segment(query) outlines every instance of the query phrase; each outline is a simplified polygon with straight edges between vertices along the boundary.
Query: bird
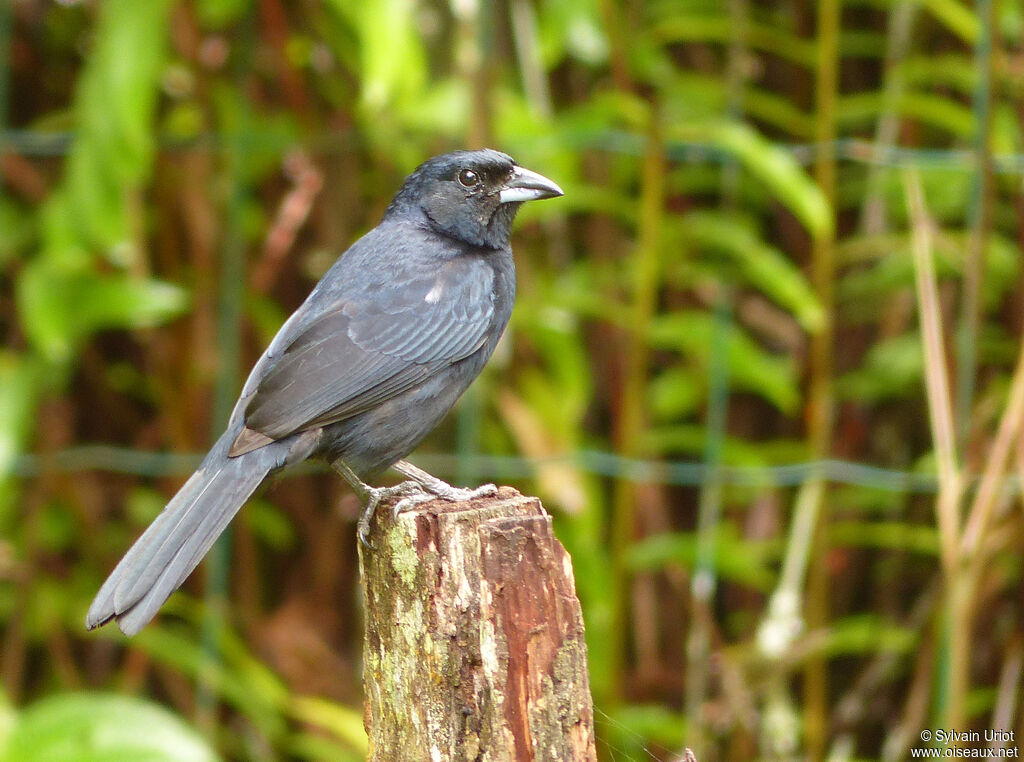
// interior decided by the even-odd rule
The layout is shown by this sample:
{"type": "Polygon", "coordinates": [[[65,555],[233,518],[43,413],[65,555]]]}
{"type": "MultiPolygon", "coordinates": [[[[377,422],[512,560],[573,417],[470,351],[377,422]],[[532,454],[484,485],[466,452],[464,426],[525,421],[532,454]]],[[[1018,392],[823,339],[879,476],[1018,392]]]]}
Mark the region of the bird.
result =
{"type": "Polygon", "coordinates": [[[196,470],[111,572],[88,610],[85,624],[89,631],[114,620],[125,635],[137,635],[192,572],[243,505],[269,476],[310,458],[326,461],[346,479],[363,503],[358,523],[359,540],[370,547],[370,521],[379,502],[397,498],[394,514],[436,497],[459,502],[495,492],[494,484],[471,489],[455,487],[404,460],[448,412],[489,360],[510,318],[515,294],[515,268],[510,242],[513,219],[524,202],[564,195],[558,185],[497,150],[459,150],[427,159],[406,178],[378,223],[340,256],[277,333],[248,376],[225,429],[196,470]],[[374,487],[368,483],[391,466],[406,480],[391,487],[374,487]]]}

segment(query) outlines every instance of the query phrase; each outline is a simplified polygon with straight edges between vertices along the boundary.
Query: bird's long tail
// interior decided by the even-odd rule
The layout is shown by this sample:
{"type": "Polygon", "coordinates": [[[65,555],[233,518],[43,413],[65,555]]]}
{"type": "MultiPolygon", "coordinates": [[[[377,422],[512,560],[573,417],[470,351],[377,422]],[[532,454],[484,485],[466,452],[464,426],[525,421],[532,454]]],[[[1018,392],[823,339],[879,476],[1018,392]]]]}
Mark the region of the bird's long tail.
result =
{"type": "Polygon", "coordinates": [[[197,470],[130,549],[100,589],[87,614],[86,625],[90,630],[116,618],[120,628],[126,635],[134,635],[153,618],[166,599],[180,586],[205,555],[233,517],[275,466],[279,465],[272,452],[256,451],[234,458],[226,457],[227,448],[223,437],[197,470]]]}

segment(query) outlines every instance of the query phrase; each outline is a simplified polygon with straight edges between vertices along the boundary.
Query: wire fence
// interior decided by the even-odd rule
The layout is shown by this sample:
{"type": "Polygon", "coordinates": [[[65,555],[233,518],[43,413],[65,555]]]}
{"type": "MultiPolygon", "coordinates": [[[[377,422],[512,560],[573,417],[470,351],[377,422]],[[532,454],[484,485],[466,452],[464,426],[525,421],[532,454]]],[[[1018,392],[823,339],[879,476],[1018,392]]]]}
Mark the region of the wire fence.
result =
{"type": "MultiPolygon", "coordinates": [[[[934,474],[894,469],[837,459],[759,466],[723,465],[716,468],[705,463],[631,458],[605,451],[582,450],[577,452],[542,458],[507,455],[420,453],[414,458],[420,466],[440,474],[451,475],[463,468],[483,479],[525,479],[533,477],[545,466],[570,464],[584,473],[645,483],[675,486],[698,486],[708,482],[712,469],[723,484],[746,487],[796,487],[814,476],[838,484],[895,493],[930,494],[937,492],[938,482],[934,474]]],[[[53,473],[70,473],[94,470],[151,478],[190,474],[201,463],[202,453],[163,453],[106,445],[83,445],[44,455],[31,454],[19,456],[14,463],[13,474],[28,478],[53,473]]],[[[1014,493],[1020,492],[1019,479],[1006,479],[1006,488],[1014,493]]],[[[298,467],[308,470],[325,470],[327,466],[306,465],[298,467]]]]}
{"type": "MultiPolygon", "coordinates": [[[[857,138],[841,138],[824,144],[812,142],[776,144],[791,153],[795,160],[804,165],[811,164],[817,152],[823,149],[832,151],[838,160],[869,165],[899,167],[915,166],[919,169],[952,169],[973,172],[979,169],[978,153],[971,149],[936,149],[898,146],[857,138]]],[[[240,145],[257,152],[280,153],[295,146],[294,140],[273,134],[227,134],[207,133],[186,140],[166,138],[161,143],[166,150],[206,148],[215,150],[240,145]]],[[[38,158],[63,156],[70,151],[75,135],[69,131],[44,132],[35,130],[0,129],[0,150],[38,158]]],[[[562,136],[570,139],[575,149],[595,149],[640,156],[646,151],[644,137],[620,130],[583,131],[562,136]]],[[[736,158],[715,145],[698,142],[669,140],[665,143],[666,156],[675,161],[728,163],[736,158]]],[[[355,146],[360,137],[355,131],[338,131],[310,137],[302,144],[316,152],[327,152],[355,146]]],[[[993,171],[1003,175],[1024,175],[1024,153],[992,153],[993,171]]]]}

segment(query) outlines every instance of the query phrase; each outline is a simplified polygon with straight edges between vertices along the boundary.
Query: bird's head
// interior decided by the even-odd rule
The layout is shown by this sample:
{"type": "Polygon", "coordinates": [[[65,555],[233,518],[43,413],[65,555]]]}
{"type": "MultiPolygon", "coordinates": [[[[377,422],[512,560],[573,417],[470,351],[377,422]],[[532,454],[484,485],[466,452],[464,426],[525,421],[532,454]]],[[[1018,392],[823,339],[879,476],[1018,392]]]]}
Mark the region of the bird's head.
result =
{"type": "Polygon", "coordinates": [[[458,151],[434,157],[423,163],[408,177],[388,208],[385,217],[412,211],[425,215],[430,225],[442,233],[475,245],[498,249],[508,245],[512,219],[523,201],[562,196],[563,192],[554,182],[536,173],[518,166],[509,155],[490,149],[472,151],[458,151]]]}

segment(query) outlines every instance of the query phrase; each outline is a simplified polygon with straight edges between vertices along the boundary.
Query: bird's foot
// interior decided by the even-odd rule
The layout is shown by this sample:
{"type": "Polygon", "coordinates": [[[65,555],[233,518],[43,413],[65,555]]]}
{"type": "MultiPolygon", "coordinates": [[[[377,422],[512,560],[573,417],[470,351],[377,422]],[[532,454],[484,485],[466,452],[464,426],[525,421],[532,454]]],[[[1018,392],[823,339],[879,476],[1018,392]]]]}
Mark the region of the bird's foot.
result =
{"type": "Polygon", "coordinates": [[[389,487],[373,487],[363,484],[364,490],[360,496],[363,500],[364,507],[359,516],[357,527],[359,540],[366,547],[372,547],[369,539],[370,525],[376,509],[380,503],[398,497],[402,499],[396,503],[394,515],[399,514],[398,506],[404,505],[409,501],[414,501],[410,506],[433,499],[433,494],[424,493],[422,486],[417,481],[408,480],[389,487]]]}
{"type": "Polygon", "coordinates": [[[497,493],[497,487],[493,484],[488,484],[472,489],[455,487],[439,479],[435,479],[427,484],[414,480],[408,480],[390,487],[366,487],[365,506],[360,515],[357,526],[359,538],[364,546],[371,547],[369,540],[370,526],[375,510],[381,502],[399,498],[392,508],[392,516],[395,520],[401,513],[409,511],[419,505],[439,498],[453,502],[462,502],[497,493]]]}
{"type": "Polygon", "coordinates": [[[341,473],[364,503],[357,525],[359,540],[365,547],[372,547],[369,538],[371,521],[380,502],[398,498],[392,509],[393,518],[419,505],[438,498],[453,502],[461,502],[496,494],[498,489],[493,483],[474,488],[463,488],[455,487],[406,461],[399,461],[392,467],[407,479],[395,486],[385,487],[372,487],[364,483],[341,459],[332,462],[333,467],[341,473]]]}
{"type": "Polygon", "coordinates": [[[486,484],[476,488],[463,488],[455,487],[438,478],[428,484],[420,483],[420,494],[408,495],[396,503],[393,508],[393,517],[397,518],[399,514],[425,502],[438,498],[453,502],[463,502],[482,497],[497,494],[497,487],[493,484],[486,484]]]}
{"type": "Polygon", "coordinates": [[[415,481],[422,486],[422,492],[427,496],[422,498],[407,497],[397,503],[394,507],[393,513],[395,517],[400,513],[412,507],[435,497],[454,502],[462,502],[485,496],[496,494],[498,488],[493,484],[488,484],[475,488],[463,488],[455,487],[406,461],[401,460],[391,466],[397,471],[408,479],[415,481]]]}

